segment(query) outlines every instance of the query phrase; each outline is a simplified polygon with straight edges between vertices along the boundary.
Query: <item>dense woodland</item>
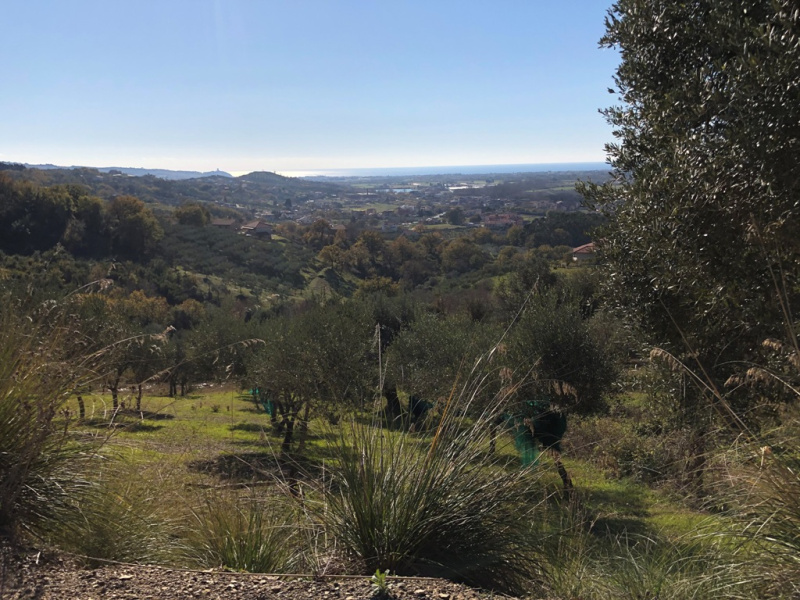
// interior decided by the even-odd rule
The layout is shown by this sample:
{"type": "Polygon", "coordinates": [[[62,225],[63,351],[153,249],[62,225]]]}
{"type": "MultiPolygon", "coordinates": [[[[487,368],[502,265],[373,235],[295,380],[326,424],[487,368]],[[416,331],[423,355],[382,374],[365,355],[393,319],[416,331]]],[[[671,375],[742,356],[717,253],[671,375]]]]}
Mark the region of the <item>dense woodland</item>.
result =
{"type": "MultiPolygon", "coordinates": [[[[367,216],[337,222],[338,213],[318,214],[306,224],[283,218],[264,240],[213,225],[215,216],[247,221],[253,198],[276,213],[326,194],[347,195],[353,182],[295,181],[267,173],[172,182],[88,170],[42,171],[5,165],[0,174],[0,284],[3,296],[2,395],[0,402],[0,528],[5,536],[32,535],[63,544],[51,521],[89,505],[47,462],[113,426],[147,432],[148,397],[199,398],[209,382],[248,392],[244,400],[260,421],[240,426],[258,437],[252,457],[230,448],[204,458],[207,468],[258,459],[278,464],[290,520],[313,514],[314,545],[263,521],[255,480],[244,481],[236,514],[276,545],[305,548],[259,569],[306,570],[333,557],[359,572],[396,573],[444,576],[520,595],[572,598],[796,597],[800,589],[800,511],[797,319],[800,269],[799,220],[800,18],[790,2],[659,4],[648,0],[620,0],[610,12],[603,44],[623,51],[615,83],[620,105],[604,111],[618,138],[607,147],[612,178],[578,183],[584,208],[529,215],[500,230],[480,226],[482,212],[471,223],[458,201],[447,207],[445,227],[377,228],[367,216]],[[113,412],[87,416],[85,398],[108,394],[113,412]],[[594,240],[598,251],[595,261],[575,263],[571,249],[594,240]],[[322,531],[342,546],[320,550],[322,531]]],[[[529,180],[489,182],[487,197],[525,202],[572,193],[558,188],[532,193],[529,180]]],[[[214,550],[207,539],[203,565],[258,570],[214,550]]],[[[207,504],[203,527],[222,514],[207,504]]],[[[121,552],[112,559],[148,559],[121,552]]]]}

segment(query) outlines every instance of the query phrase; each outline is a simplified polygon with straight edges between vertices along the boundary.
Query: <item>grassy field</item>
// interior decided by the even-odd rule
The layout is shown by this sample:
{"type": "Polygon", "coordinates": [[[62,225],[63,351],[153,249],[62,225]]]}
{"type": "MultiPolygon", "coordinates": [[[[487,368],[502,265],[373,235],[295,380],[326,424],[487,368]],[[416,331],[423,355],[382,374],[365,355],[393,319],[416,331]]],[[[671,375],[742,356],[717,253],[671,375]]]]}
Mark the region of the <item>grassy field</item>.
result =
{"type": "MultiPolygon", "coordinates": [[[[620,395],[605,414],[571,418],[562,457],[575,489],[566,492],[552,454],[544,452],[533,466],[524,468],[510,433],[501,433],[493,452],[490,443],[494,415],[483,420],[459,416],[458,410],[432,415],[426,425],[388,427],[371,407],[341,415],[338,424],[312,419],[302,446],[298,430],[292,449],[282,453],[282,437],[248,392],[233,385],[200,385],[185,397],[168,398],[158,386],[147,389],[138,412],[132,388],[125,388],[115,413],[108,393],[84,394],[85,418],[79,421],[77,399],[69,399],[64,415],[75,442],[87,442],[93,454],[80,473],[86,484],[62,519],[39,532],[54,545],[92,565],[104,560],[151,563],[197,569],[219,568],[261,573],[372,574],[377,569],[403,575],[444,577],[518,596],[543,599],[752,598],[793,598],[797,558],[747,526],[760,523],[757,511],[752,518],[725,507],[749,505],[740,498],[726,498],[710,487],[703,497],[693,493],[681,458],[669,451],[682,443],[675,431],[664,436],[636,429],[649,400],[644,391],[620,395]]],[[[774,502],[775,524],[791,548],[797,516],[797,476],[776,462],[775,469],[751,470],[763,484],[775,476],[782,494],[774,502]]],[[[746,474],[753,453],[744,447],[708,457],[708,483],[746,474]]]]}
{"type": "MultiPolygon", "coordinates": [[[[124,408],[113,415],[108,394],[85,395],[86,419],[74,428],[105,440],[99,452],[106,464],[94,474],[105,492],[94,509],[104,516],[91,521],[108,524],[107,531],[95,524],[84,532],[84,539],[107,540],[102,553],[98,543],[71,545],[77,554],[109,556],[109,539],[131,539],[113,554],[118,558],[252,570],[282,570],[313,569],[330,560],[327,535],[310,514],[308,506],[320,500],[318,483],[337,463],[336,440],[349,435],[347,423],[371,421],[369,412],[352,415],[337,428],[320,420],[311,421],[302,453],[294,452],[289,460],[279,454],[281,436],[274,432],[268,415],[257,409],[248,392],[232,386],[205,385],[183,398],[169,398],[152,389],[144,396],[140,413],[124,408]],[[238,540],[237,553],[213,543],[220,538],[238,540]],[[254,529],[261,531],[257,545],[263,556],[246,542],[254,529]],[[294,532],[291,536],[274,536],[288,527],[294,532]],[[289,463],[302,466],[298,472],[286,471],[289,463]],[[285,548],[288,553],[273,555],[276,547],[285,548]]],[[[530,476],[535,483],[535,498],[531,497],[541,554],[537,560],[547,568],[544,583],[531,575],[531,590],[548,590],[553,598],[651,597],[618,595],[638,570],[648,577],[662,577],[651,586],[684,586],[688,580],[713,587],[719,582],[688,566],[688,559],[730,564],[717,534],[728,526],[723,518],[694,509],[676,497],[627,478],[620,478],[589,461],[565,456],[565,464],[577,489],[571,497],[566,495],[550,455],[544,454],[530,476]],[[697,535],[707,529],[715,535],[697,535]]],[[[522,470],[511,436],[503,435],[490,468],[513,474],[522,470]]],[[[411,435],[412,445],[423,455],[430,450],[434,432],[432,428],[411,435]]],[[[404,432],[382,429],[381,438],[398,441],[404,432]]],[[[134,404],[130,391],[119,398],[128,408],[134,404]]],[[[78,413],[74,399],[68,407],[72,418],[78,413]]],[[[660,597],[693,597],[677,593],[660,597]]]]}
{"type": "MultiPolygon", "coordinates": [[[[247,390],[240,390],[235,387],[209,384],[193,391],[185,397],[168,398],[154,389],[143,397],[141,411],[130,410],[134,400],[132,391],[119,396],[125,406],[114,416],[110,394],[85,395],[86,419],[75,426],[107,437],[103,452],[125,451],[137,462],[172,463],[186,468],[186,477],[192,477],[188,465],[217,460],[224,456],[237,457],[243,462],[240,470],[246,471],[247,457],[272,457],[278,454],[282,436],[274,432],[268,415],[256,406],[247,390]]],[[[629,479],[615,477],[589,461],[572,458],[568,454],[564,460],[587,510],[591,512],[597,528],[606,529],[610,534],[668,528],[682,534],[693,530],[698,520],[706,518],[703,513],[689,510],[674,498],[629,479]]],[[[309,425],[304,457],[309,463],[321,462],[328,457],[327,442],[340,430],[321,419],[315,419],[309,425]]],[[[561,481],[548,453],[540,457],[541,484],[548,494],[560,493],[561,481]]],[[[505,435],[497,450],[510,470],[520,468],[519,458],[510,435],[505,435]]],[[[429,442],[431,432],[422,432],[417,435],[422,444],[429,442]]],[[[68,406],[71,415],[77,415],[77,403],[73,399],[68,406]]],[[[354,415],[361,421],[369,415],[354,415]]],[[[387,436],[396,434],[387,430],[387,436]]]]}

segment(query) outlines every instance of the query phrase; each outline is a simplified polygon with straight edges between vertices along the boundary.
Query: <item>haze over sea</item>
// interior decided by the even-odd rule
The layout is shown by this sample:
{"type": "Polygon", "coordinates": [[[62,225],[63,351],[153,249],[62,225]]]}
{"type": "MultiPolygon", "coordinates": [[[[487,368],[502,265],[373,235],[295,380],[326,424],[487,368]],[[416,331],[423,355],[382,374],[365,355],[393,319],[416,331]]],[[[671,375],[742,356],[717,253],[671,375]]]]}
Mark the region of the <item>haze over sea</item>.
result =
{"type": "Polygon", "coordinates": [[[394,167],[381,168],[327,169],[300,171],[277,171],[281,175],[292,177],[377,177],[427,175],[472,174],[497,174],[537,172],[578,171],[607,170],[609,166],[603,162],[575,162],[571,163],[508,164],[481,165],[394,167]]]}

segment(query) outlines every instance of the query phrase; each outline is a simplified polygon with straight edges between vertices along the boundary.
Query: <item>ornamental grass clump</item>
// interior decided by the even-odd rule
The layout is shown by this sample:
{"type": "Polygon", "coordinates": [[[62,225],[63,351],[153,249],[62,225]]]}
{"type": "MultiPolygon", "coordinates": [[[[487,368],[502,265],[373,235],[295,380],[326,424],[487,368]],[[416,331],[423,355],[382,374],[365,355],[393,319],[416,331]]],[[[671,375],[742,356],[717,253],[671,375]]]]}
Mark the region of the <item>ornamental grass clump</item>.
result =
{"type": "Polygon", "coordinates": [[[183,482],[172,472],[158,472],[161,470],[127,458],[121,453],[105,452],[103,459],[94,462],[90,480],[91,485],[74,499],[72,510],[49,527],[49,540],[59,548],[80,557],[87,566],[97,567],[109,561],[167,564],[175,564],[181,557],[181,545],[182,522],[176,489],[181,489],[183,482]]]}
{"type": "Polygon", "coordinates": [[[644,598],[655,598],[667,600],[691,600],[705,598],[749,598],[758,597],[752,584],[753,574],[742,557],[738,556],[735,548],[726,546],[727,539],[720,535],[696,534],[672,539],[666,536],[622,536],[616,540],[616,546],[605,560],[600,561],[596,591],[598,598],[633,600],[644,598]]]}
{"type": "Polygon", "coordinates": [[[229,492],[208,495],[197,509],[192,510],[193,516],[190,533],[186,542],[186,554],[191,562],[202,567],[221,568],[256,573],[272,573],[291,572],[300,558],[300,541],[299,530],[293,520],[291,507],[278,496],[257,496],[252,493],[243,495],[229,492]]]}
{"type": "Polygon", "coordinates": [[[334,448],[334,461],[325,480],[321,515],[336,546],[357,563],[365,575],[388,570],[394,574],[444,577],[488,588],[521,593],[538,574],[538,548],[532,531],[541,511],[543,494],[533,471],[501,465],[503,452],[489,453],[492,424],[501,409],[486,412],[470,422],[464,416],[481,390],[477,384],[446,404],[432,434],[427,436],[406,432],[391,432],[374,425],[354,423],[344,428],[334,448]]]}
{"type": "Polygon", "coordinates": [[[44,526],[69,507],[72,494],[85,485],[81,465],[89,455],[86,444],[78,444],[70,434],[68,414],[63,411],[66,400],[89,377],[89,371],[76,367],[74,341],[77,336],[67,328],[57,306],[42,307],[34,317],[16,314],[10,302],[3,302],[0,311],[0,536],[13,537],[21,531],[44,526]]]}
{"type": "Polygon", "coordinates": [[[796,436],[800,422],[784,425],[784,430],[792,436],[784,442],[752,449],[749,467],[740,468],[740,472],[729,497],[734,514],[742,525],[742,539],[754,546],[756,559],[753,568],[762,588],[778,596],[800,597],[800,447],[796,436]]]}

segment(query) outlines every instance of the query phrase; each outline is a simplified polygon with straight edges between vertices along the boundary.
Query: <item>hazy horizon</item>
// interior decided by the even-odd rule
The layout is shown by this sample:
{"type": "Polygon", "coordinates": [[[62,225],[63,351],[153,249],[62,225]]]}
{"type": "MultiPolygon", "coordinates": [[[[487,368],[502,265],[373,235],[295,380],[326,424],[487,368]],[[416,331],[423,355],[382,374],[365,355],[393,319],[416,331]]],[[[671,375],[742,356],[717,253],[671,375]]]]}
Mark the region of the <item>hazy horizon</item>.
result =
{"type": "MultiPolygon", "coordinates": [[[[586,171],[610,169],[607,163],[591,161],[585,162],[507,164],[414,166],[408,167],[376,167],[341,169],[317,169],[302,171],[266,171],[289,177],[372,177],[450,175],[531,173],[542,172],[586,171]]],[[[18,161],[6,161],[10,163],[22,164],[30,168],[59,169],[92,168],[101,170],[132,169],[147,171],[158,171],[212,173],[219,171],[237,178],[255,171],[234,172],[221,170],[200,171],[195,169],[167,169],[158,166],[142,167],[134,167],[122,165],[59,165],[52,163],[25,163],[18,161]]]]}
{"type": "Polygon", "coordinates": [[[349,169],[328,169],[301,171],[286,171],[277,173],[289,177],[352,177],[393,176],[479,174],[501,174],[558,171],[582,171],[610,169],[606,162],[584,162],[546,163],[512,164],[470,165],[443,165],[408,167],[396,167],[349,169]]]}

